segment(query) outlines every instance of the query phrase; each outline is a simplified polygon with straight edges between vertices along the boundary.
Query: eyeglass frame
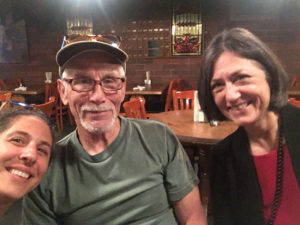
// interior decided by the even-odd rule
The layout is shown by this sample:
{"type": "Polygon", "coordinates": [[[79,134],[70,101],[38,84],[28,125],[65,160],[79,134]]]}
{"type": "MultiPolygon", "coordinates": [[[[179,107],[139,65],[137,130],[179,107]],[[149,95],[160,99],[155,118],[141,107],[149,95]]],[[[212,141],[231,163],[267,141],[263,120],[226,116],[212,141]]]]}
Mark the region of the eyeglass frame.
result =
{"type": "Polygon", "coordinates": [[[0,110],[1,111],[4,107],[5,105],[9,103],[12,104],[24,107],[24,108],[31,109],[29,110],[35,109],[39,110],[39,109],[33,106],[23,102],[21,102],[10,100],[5,100],[5,101],[1,103],[0,110]]]}
{"type": "Polygon", "coordinates": [[[28,104],[24,102],[20,102],[11,100],[6,100],[2,102],[0,106],[0,113],[1,111],[7,103],[23,107],[28,110],[33,110],[40,113],[44,114],[45,117],[49,120],[49,124],[48,124],[50,128],[55,127],[57,126],[52,122],[50,117],[46,115],[43,111],[36,107],[32,105],[28,104]]]}
{"type": "Polygon", "coordinates": [[[81,78],[72,78],[70,79],[66,78],[62,78],[62,80],[66,82],[70,85],[72,90],[80,93],[84,92],[88,92],[94,90],[94,89],[96,85],[100,85],[104,93],[109,94],[116,92],[119,90],[121,90],[123,88],[123,84],[126,80],[126,79],[125,75],[124,77],[109,77],[112,79],[121,80],[121,83],[120,88],[116,89],[105,89],[102,84],[102,80],[106,79],[108,78],[104,78],[101,80],[96,80],[87,77],[86,79],[90,79],[93,83],[92,87],[91,89],[82,91],[74,89],[73,82],[73,80],[79,79],[81,78]]]}

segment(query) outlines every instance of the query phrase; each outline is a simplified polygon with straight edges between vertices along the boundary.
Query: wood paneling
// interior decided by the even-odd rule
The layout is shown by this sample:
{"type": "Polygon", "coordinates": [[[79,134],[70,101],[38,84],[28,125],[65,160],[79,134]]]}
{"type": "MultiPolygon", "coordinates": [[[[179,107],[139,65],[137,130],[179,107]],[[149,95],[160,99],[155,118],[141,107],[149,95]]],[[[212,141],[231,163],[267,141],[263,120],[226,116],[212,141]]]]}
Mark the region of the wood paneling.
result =
{"type": "MultiPolygon", "coordinates": [[[[265,0],[262,8],[261,1],[257,0],[250,1],[244,6],[241,0],[232,0],[228,1],[218,0],[203,1],[202,9],[203,29],[204,34],[203,39],[205,47],[213,36],[223,29],[235,26],[241,26],[249,29],[266,42],[277,55],[291,75],[300,75],[300,2],[296,0],[282,1],[265,0]],[[259,11],[255,10],[260,7],[259,11]]],[[[34,85],[38,84],[44,85],[46,71],[52,72],[54,79],[58,76],[58,70],[55,61],[56,52],[60,47],[65,30],[65,19],[67,10],[74,1],[66,0],[54,0],[50,1],[34,0],[21,1],[15,0],[8,0],[13,2],[17,17],[25,19],[26,24],[29,56],[29,63],[23,64],[0,64],[0,78],[13,77],[21,77],[25,85],[29,83],[34,85]]],[[[103,4],[93,4],[92,14],[95,25],[95,33],[101,32],[104,26],[109,31],[118,29],[115,24],[121,27],[129,25],[134,21],[147,21],[155,19],[159,21],[166,21],[171,12],[170,1],[155,1],[150,4],[146,1],[128,0],[119,2],[103,0],[103,4]]],[[[151,71],[152,82],[162,82],[168,84],[170,80],[176,77],[181,77],[185,79],[187,88],[196,88],[201,60],[201,56],[175,56],[131,58],[128,63],[128,81],[133,80],[142,84],[145,77],[145,71],[151,71]]],[[[4,15],[0,13],[0,18],[4,15]]],[[[169,41],[171,42],[171,35],[169,41]]]]}

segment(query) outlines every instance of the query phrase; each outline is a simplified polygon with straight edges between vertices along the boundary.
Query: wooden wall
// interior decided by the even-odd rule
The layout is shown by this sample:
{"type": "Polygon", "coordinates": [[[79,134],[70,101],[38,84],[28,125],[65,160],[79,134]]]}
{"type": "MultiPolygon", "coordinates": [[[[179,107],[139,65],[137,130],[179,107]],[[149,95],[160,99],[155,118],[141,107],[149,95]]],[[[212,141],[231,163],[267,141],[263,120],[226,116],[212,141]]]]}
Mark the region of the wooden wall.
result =
{"type": "Polygon", "coordinates": [[[243,27],[248,29],[258,36],[260,38],[271,48],[281,61],[288,72],[291,76],[300,75],[300,1],[296,0],[279,1],[267,0],[230,0],[226,1],[218,0],[207,1],[203,13],[205,26],[204,43],[206,47],[211,39],[217,32],[226,28],[235,27],[243,27]]]}
{"type": "MultiPolygon", "coordinates": [[[[225,28],[237,26],[245,27],[249,29],[260,37],[272,48],[279,57],[290,74],[295,75],[300,75],[300,36],[299,21],[300,3],[296,0],[275,1],[271,0],[230,0],[226,1],[220,0],[203,0],[203,19],[204,33],[203,38],[205,47],[215,34],[225,28]]],[[[24,1],[12,0],[0,0],[0,17],[6,13],[2,6],[7,1],[11,2],[12,9],[14,12],[15,16],[24,18],[26,22],[28,44],[29,62],[22,64],[0,64],[0,77],[21,77],[24,81],[25,85],[36,84],[43,84],[46,71],[52,71],[55,77],[57,77],[57,67],[55,61],[55,55],[59,48],[65,31],[65,18],[69,8],[73,1],[69,0],[50,0],[46,1],[42,0],[28,0],[24,1]]],[[[201,56],[170,56],[156,57],[133,58],[128,61],[128,80],[142,83],[145,77],[145,71],[150,70],[153,83],[158,82],[168,83],[173,77],[182,77],[186,80],[187,88],[195,88],[199,72],[199,66],[201,62],[201,56]]],[[[125,7],[125,5],[114,3],[113,7],[109,10],[99,3],[93,5],[92,13],[94,18],[98,19],[95,23],[96,27],[95,32],[102,32],[101,27],[106,26],[112,28],[114,23],[119,22],[125,23],[137,18],[150,17],[156,11],[160,12],[153,19],[162,17],[166,17],[165,12],[171,13],[170,8],[155,10],[155,7],[150,7],[149,3],[141,3],[142,1],[138,1],[134,6],[139,8],[133,11],[132,7],[125,7]],[[98,16],[102,14],[106,16],[106,20],[100,20],[98,16]],[[141,4],[146,4],[144,8],[141,4]]],[[[158,7],[169,7],[169,4],[163,4],[158,7]]],[[[127,0],[128,4],[134,2],[134,0],[127,0]]],[[[93,0],[86,0],[90,2],[93,0]]]]}

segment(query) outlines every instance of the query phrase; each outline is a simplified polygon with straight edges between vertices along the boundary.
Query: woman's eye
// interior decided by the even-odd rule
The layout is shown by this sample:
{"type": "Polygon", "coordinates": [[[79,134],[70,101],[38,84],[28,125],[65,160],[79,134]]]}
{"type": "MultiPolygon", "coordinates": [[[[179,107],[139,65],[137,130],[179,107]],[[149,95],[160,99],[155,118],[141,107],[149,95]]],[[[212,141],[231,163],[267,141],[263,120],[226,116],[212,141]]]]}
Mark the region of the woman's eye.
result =
{"type": "Polygon", "coordinates": [[[22,144],[25,142],[20,138],[13,138],[9,140],[11,141],[10,142],[18,144],[22,144]]]}
{"type": "Polygon", "coordinates": [[[211,85],[211,90],[214,92],[218,92],[222,90],[223,85],[220,83],[215,83],[211,85]]]}
{"type": "Polygon", "coordinates": [[[39,152],[44,155],[47,156],[48,156],[48,152],[50,152],[46,149],[42,148],[38,148],[38,152],[39,152]]]}
{"type": "Polygon", "coordinates": [[[245,74],[241,74],[237,76],[235,80],[236,81],[240,81],[244,80],[250,76],[245,74]]]}

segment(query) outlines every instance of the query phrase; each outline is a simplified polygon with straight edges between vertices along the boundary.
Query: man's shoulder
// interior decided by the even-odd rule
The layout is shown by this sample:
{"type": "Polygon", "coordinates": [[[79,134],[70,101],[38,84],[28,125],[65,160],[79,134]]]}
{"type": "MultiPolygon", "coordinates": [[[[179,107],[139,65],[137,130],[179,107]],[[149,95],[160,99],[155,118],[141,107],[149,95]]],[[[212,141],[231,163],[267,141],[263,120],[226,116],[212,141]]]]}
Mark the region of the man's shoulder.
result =
{"type": "Polygon", "coordinates": [[[76,131],[77,130],[73,131],[62,138],[61,139],[57,141],[55,146],[58,147],[64,147],[74,140],[75,137],[76,139],[76,131]]]}
{"type": "Polygon", "coordinates": [[[126,125],[144,128],[151,128],[151,126],[154,130],[156,128],[160,128],[164,129],[167,128],[167,125],[158,121],[153,120],[149,119],[143,119],[129,118],[125,118],[123,117],[122,119],[123,123],[128,124],[126,125]]]}
{"type": "Polygon", "coordinates": [[[40,185],[42,189],[43,188],[48,189],[51,187],[55,187],[56,182],[62,182],[64,175],[63,170],[64,170],[73,163],[72,162],[72,161],[76,155],[74,152],[74,149],[76,145],[75,139],[77,138],[76,131],[74,131],[64,137],[55,144],[52,154],[52,158],[49,164],[48,170],[47,171],[40,185]],[[52,178],[55,177],[55,179],[52,178]]]}
{"type": "Polygon", "coordinates": [[[51,163],[52,165],[54,160],[57,164],[57,162],[59,158],[64,158],[64,155],[68,153],[66,152],[69,152],[69,154],[74,151],[68,151],[68,149],[71,149],[76,148],[77,144],[77,137],[76,130],[75,130],[64,137],[55,143],[52,154],[52,161],[51,163]]]}
{"type": "Polygon", "coordinates": [[[156,121],[148,119],[139,119],[127,118],[123,118],[123,120],[121,123],[121,131],[120,136],[128,136],[130,133],[133,138],[134,134],[140,138],[143,137],[149,140],[171,140],[177,143],[176,136],[172,130],[165,124],[158,121],[156,121]]]}

